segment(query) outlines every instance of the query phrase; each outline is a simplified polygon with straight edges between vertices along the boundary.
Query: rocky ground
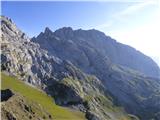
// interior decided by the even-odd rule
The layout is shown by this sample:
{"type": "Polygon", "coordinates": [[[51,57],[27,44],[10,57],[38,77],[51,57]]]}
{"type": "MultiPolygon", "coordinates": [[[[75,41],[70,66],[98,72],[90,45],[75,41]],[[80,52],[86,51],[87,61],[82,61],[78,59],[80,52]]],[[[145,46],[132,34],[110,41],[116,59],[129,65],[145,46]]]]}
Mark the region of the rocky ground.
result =
{"type": "Polygon", "coordinates": [[[52,120],[52,116],[48,113],[44,111],[47,111],[40,105],[36,103],[29,101],[26,100],[26,98],[18,94],[13,95],[10,99],[6,100],[8,101],[3,101],[1,104],[1,110],[2,116],[1,116],[3,120],[30,120],[34,119],[41,120],[43,119],[52,120]]]}

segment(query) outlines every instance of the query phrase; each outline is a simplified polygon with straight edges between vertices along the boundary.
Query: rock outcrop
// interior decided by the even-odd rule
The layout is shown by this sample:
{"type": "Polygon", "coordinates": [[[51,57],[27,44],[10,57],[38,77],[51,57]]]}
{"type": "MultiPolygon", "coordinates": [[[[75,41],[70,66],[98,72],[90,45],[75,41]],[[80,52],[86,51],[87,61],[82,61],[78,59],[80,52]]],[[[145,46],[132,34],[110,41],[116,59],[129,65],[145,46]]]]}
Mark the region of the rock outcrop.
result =
{"type": "Polygon", "coordinates": [[[42,120],[46,119],[49,120],[53,120],[52,116],[47,112],[46,112],[45,108],[44,108],[40,105],[33,101],[31,101],[27,100],[24,96],[17,94],[15,94],[12,98],[7,101],[6,101],[1,104],[1,118],[4,120],[33,120],[31,119],[38,120],[42,120]]]}
{"type": "Polygon", "coordinates": [[[4,89],[6,90],[1,90],[1,102],[6,101],[14,95],[14,93],[9,89],[4,89]]]}

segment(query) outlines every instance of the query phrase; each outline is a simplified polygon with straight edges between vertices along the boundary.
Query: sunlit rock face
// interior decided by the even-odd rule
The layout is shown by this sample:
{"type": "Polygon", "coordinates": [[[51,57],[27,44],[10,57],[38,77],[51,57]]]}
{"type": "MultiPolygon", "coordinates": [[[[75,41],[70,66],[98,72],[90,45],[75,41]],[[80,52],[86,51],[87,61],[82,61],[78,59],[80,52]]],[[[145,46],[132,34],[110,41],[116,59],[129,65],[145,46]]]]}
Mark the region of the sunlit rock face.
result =
{"type": "Polygon", "coordinates": [[[0,42],[1,42],[1,69],[8,72],[13,75],[15,75],[24,80],[28,82],[37,86],[42,87],[44,82],[48,79],[51,78],[59,78],[61,71],[65,70],[64,65],[62,60],[53,56],[49,56],[47,51],[44,50],[40,48],[39,44],[34,43],[30,41],[30,39],[24,34],[26,33],[21,32],[12,21],[5,17],[2,17],[1,20],[2,25],[1,26],[2,34],[1,38],[2,38],[0,42]],[[53,74],[57,72],[59,72],[59,74],[53,74]]]}

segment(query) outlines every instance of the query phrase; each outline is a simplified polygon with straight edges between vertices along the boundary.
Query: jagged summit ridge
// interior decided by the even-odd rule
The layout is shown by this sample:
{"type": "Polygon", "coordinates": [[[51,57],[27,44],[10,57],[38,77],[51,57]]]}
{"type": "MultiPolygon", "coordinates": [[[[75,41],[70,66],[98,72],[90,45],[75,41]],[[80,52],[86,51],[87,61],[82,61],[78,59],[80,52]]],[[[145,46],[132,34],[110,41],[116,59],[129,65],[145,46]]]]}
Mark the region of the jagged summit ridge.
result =
{"type": "Polygon", "coordinates": [[[52,30],[51,31],[49,27],[46,27],[44,33],[48,34],[49,33],[53,33],[52,30]]]}

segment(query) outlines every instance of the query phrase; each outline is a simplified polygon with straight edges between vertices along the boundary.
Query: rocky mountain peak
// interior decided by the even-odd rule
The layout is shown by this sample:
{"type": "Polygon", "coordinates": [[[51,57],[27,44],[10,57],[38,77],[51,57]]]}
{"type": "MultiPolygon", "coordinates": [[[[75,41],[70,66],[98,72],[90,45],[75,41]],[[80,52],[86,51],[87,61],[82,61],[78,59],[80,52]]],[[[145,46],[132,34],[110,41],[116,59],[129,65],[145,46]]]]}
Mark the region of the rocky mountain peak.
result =
{"type": "Polygon", "coordinates": [[[55,31],[54,34],[54,35],[63,39],[69,39],[74,37],[74,30],[70,27],[65,27],[61,28],[55,31]]]}
{"type": "Polygon", "coordinates": [[[47,34],[53,33],[51,29],[48,27],[46,27],[44,33],[47,34]]]}
{"type": "Polygon", "coordinates": [[[51,37],[52,35],[53,37],[53,31],[48,27],[46,27],[43,33],[42,31],[38,36],[39,38],[40,36],[40,38],[45,36],[47,38],[51,37]]]}
{"type": "Polygon", "coordinates": [[[61,30],[59,31],[69,32],[73,32],[73,31],[72,27],[63,27],[57,30],[58,31],[61,30]]]}
{"type": "Polygon", "coordinates": [[[10,18],[2,15],[1,17],[0,15],[1,22],[5,22],[9,24],[14,24],[15,25],[10,18]]]}
{"type": "MultiPolygon", "coordinates": [[[[9,35],[18,37],[17,36],[19,37],[15,40],[22,40],[23,38],[23,41],[30,41],[30,40],[26,35],[26,34],[17,28],[17,27],[11,19],[7,17],[3,16],[0,17],[1,21],[1,26],[2,34],[3,32],[8,34],[9,35]]],[[[10,40],[13,41],[13,39],[10,40]]],[[[3,34],[2,35],[3,37],[3,34]]]]}

